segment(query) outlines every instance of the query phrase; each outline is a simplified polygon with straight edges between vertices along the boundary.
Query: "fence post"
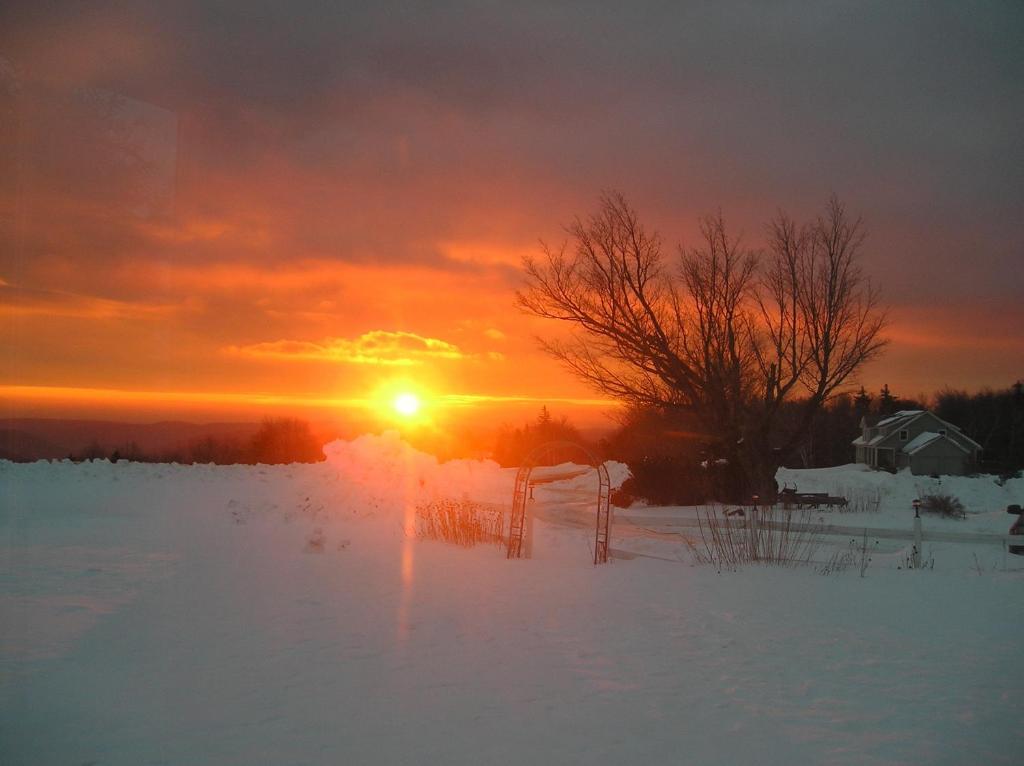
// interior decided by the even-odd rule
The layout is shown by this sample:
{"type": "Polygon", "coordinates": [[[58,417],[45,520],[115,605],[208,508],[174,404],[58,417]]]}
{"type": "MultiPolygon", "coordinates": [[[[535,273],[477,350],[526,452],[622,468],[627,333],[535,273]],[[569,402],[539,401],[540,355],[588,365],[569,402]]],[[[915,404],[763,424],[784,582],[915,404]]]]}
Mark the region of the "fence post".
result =
{"type": "Polygon", "coordinates": [[[914,569],[919,569],[921,565],[922,531],[920,512],[919,514],[920,503],[920,499],[913,499],[913,506],[915,511],[914,524],[914,540],[912,561],[914,569]]]}

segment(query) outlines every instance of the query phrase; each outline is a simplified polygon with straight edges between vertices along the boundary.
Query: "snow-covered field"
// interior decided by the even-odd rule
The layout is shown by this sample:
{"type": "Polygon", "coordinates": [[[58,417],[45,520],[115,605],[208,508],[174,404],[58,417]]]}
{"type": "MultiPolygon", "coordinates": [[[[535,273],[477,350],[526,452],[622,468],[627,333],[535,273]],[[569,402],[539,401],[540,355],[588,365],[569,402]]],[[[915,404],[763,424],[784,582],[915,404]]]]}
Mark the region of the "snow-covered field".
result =
{"type": "MultiPolygon", "coordinates": [[[[332,444],[323,464],[275,467],[230,467],[89,463],[0,464],[0,764],[516,764],[549,763],[1007,764],[1024,762],[1024,560],[990,543],[926,543],[933,570],[898,569],[905,542],[884,541],[864,574],[855,566],[837,574],[753,566],[730,573],[693,565],[679,536],[650,536],[629,516],[686,514],[686,509],[635,509],[619,515],[612,546],[643,555],[595,568],[591,563],[592,529],[572,525],[572,508],[586,502],[588,476],[538,488],[535,558],[509,562],[496,547],[460,548],[410,535],[416,503],[436,496],[509,503],[513,474],[488,463],[464,461],[439,465],[390,435],[332,444]]],[[[927,488],[917,479],[847,468],[781,473],[779,479],[806,491],[878,491],[879,512],[820,514],[831,524],[910,529],[909,501],[927,488]]],[[[971,513],[966,521],[925,519],[925,527],[1002,534],[1011,524],[1004,505],[1024,501],[1024,482],[983,479],[943,479],[942,491],[959,496],[971,513]]]]}

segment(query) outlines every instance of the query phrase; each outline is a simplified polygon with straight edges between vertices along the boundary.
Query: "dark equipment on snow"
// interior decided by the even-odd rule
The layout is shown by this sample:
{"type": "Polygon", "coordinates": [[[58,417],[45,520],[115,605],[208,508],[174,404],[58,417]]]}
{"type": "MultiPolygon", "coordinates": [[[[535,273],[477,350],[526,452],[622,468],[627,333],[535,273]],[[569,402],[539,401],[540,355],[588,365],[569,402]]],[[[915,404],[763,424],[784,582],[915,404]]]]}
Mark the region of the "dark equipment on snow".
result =
{"type": "MultiPolygon", "coordinates": [[[[1019,504],[1012,504],[1007,507],[1007,513],[1017,515],[1017,519],[1011,527],[1008,534],[1012,536],[1020,535],[1024,535],[1024,510],[1019,504]]],[[[1008,545],[1008,553],[1019,555],[1024,555],[1024,545],[1008,545]]]]}

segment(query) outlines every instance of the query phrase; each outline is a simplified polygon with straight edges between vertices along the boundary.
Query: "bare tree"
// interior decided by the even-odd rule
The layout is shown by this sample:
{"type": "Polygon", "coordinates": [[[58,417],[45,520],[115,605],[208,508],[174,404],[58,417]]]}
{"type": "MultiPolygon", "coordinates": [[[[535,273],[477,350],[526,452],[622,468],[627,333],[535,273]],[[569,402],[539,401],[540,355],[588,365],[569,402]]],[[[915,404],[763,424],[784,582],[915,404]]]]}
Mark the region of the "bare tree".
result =
{"type": "Polygon", "coordinates": [[[645,229],[621,193],[603,195],[597,212],[585,220],[577,218],[568,228],[574,249],[543,247],[543,257],[524,260],[528,286],[517,294],[519,305],[532,314],[569,323],[577,330],[568,341],[542,341],[544,348],[601,393],[636,406],[689,410],[699,417],[709,437],[719,442],[722,452],[740,467],[749,484],[736,492],[774,495],[774,474],[780,464],[798,448],[822,406],[861,365],[878,355],[886,343],[881,336],[886,320],[877,293],[856,263],[864,237],[862,220],[849,221],[843,206],[833,197],[822,216],[802,226],[780,212],[769,225],[767,253],[745,249],[738,238],[730,236],[721,213],[701,219],[702,245],[680,252],[677,264],[666,263],[659,236],[645,229]],[[799,400],[799,418],[783,417],[782,404],[799,400]]]}

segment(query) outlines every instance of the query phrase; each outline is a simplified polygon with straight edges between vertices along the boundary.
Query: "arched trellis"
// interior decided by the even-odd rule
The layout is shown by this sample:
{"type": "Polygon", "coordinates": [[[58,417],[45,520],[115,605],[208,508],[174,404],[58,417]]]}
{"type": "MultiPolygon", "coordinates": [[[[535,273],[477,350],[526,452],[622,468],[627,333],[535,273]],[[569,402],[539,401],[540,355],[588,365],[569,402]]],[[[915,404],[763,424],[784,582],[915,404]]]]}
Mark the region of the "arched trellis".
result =
{"type": "Polygon", "coordinates": [[[530,476],[534,468],[543,461],[555,455],[570,455],[583,456],[586,463],[596,469],[598,477],[597,507],[594,555],[594,564],[607,563],[609,556],[610,528],[611,519],[610,502],[610,478],[604,462],[599,460],[593,452],[582,445],[569,441],[553,441],[541,445],[530,452],[517,472],[513,498],[510,529],[507,547],[507,558],[520,558],[523,554],[523,538],[526,521],[526,506],[529,499],[530,476]]]}

